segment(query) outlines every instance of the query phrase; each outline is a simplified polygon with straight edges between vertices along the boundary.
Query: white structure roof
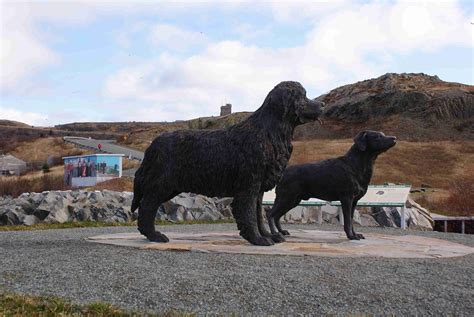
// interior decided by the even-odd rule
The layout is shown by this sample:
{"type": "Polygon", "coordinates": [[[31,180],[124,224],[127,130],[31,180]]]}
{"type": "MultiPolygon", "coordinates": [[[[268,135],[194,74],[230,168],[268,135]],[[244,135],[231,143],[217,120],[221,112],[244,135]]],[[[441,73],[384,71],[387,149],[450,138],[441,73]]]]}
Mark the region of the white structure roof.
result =
{"type": "Polygon", "coordinates": [[[0,155],[0,169],[3,170],[8,170],[16,167],[16,168],[20,166],[26,166],[26,162],[23,161],[13,156],[8,154],[9,155],[0,155]]]}

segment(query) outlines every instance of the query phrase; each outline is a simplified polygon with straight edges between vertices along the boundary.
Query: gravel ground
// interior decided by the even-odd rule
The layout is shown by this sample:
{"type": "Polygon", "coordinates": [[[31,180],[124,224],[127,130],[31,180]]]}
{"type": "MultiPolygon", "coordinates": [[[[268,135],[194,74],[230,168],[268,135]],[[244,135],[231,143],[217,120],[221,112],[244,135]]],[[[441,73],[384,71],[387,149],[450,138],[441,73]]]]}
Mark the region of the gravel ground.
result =
{"type": "MultiPolygon", "coordinates": [[[[135,232],[135,227],[68,229],[14,232],[0,232],[0,289],[36,295],[54,295],[68,298],[78,303],[104,301],[128,309],[143,311],[164,312],[174,309],[202,314],[226,314],[230,313],[262,315],[331,314],[348,314],[443,315],[450,314],[472,316],[474,309],[474,255],[445,259],[401,259],[308,257],[214,254],[144,250],[85,242],[86,237],[108,233],[135,232]]],[[[445,239],[474,247],[474,236],[377,228],[359,228],[360,232],[381,232],[387,234],[413,234],[445,239]]],[[[163,227],[163,231],[190,231],[194,232],[235,229],[233,224],[215,225],[180,225],[163,227]]],[[[343,230],[337,226],[287,225],[290,230],[297,228],[328,230],[343,230]]]]}

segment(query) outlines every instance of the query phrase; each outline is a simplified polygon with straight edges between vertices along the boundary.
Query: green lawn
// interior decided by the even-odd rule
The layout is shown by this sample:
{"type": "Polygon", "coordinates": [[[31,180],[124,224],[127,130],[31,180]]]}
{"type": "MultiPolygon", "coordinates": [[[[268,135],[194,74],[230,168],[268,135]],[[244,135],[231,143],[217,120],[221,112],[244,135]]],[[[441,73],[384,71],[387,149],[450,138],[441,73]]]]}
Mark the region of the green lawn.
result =
{"type": "Polygon", "coordinates": [[[131,312],[115,307],[111,304],[100,302],[91,303],[86,305],[81,305],[75,304],[67,300],[61,298],[50,296],[33,296],[21,294],[16,294],[0,291],[0,316],[89,316],[165,316],[170,317],[191,316],[195,316],[195,314],[186,313],[174,311],[170,311],[163,314],[151,314],[144,312],[131,312]]]}

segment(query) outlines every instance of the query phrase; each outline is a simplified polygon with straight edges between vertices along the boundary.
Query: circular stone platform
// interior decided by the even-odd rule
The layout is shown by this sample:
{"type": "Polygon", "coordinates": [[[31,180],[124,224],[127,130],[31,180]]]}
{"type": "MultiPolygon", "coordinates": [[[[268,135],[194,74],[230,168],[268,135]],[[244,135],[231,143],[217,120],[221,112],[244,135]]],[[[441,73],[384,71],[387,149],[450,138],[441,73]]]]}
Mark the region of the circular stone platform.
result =
{"type": "Polygon", "coordinates": [[[370,233],[364,233],[366,240],[349,241],[343,232],[311,230],[295,230],[290,232],[291,236],[286,237],[286,242],[267,247],[257,246],[252,245],[240,237],[236,231],[197,233],[183,233],[165,232],[171,241],[167,243],[158,243],[150,242],[138,233],[120,233],[89,237],[88,241],[98,243],[152,250],[181,251],[203,252],[278,255],[310,256],[349,257],[375,257],[398,258],[440,258],[461,256],[474,253],[474,248],[443,240],[412,235],[399,236],[370,233]]]}

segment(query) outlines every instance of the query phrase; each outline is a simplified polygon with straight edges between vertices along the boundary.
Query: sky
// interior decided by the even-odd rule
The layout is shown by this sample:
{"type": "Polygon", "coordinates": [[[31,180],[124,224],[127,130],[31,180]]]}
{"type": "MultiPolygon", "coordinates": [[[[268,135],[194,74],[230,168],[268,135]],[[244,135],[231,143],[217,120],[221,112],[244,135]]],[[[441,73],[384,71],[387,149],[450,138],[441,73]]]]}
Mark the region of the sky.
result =
{"type": "Polygon", "coordinates": [[[222,104],[231,103],[234,111],[254,111],[261,105],[268,92],[281,81],[289,80],[298,81],[305,87],[309,98],[314,98],[342,85],[380,76],[389,72],[410,72],[436,75],[446,81],[474,84],[474,23],[473,2],[469,1],[258,1],[79,1],[22,1],[0,0],[1,19],[0,118],[19,121],[38,126],[50,126],[63,123],[93,121],[171,121],[218,115],[222,104]]]}

